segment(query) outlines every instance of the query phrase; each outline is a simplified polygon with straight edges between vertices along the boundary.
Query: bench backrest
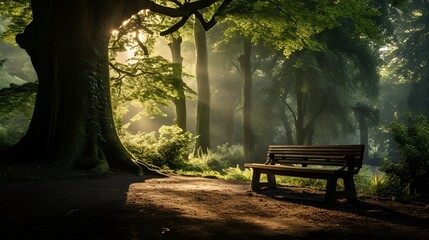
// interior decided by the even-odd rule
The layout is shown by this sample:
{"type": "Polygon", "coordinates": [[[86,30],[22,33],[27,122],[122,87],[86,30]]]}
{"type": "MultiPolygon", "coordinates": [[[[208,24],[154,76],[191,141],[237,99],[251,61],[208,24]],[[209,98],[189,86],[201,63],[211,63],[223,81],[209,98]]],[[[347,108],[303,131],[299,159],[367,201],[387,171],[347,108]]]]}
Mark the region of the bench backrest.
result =
{"type": "Polygon", "coordinates": [[[270,145],[268,149],[267,158],[267,163],[274,164],[278,163],[283,164],[302,164],[303,166],[312,165],[344,166],[347,162],[347,170],[358,172],[362,166],[364,149],[364,145],[270,145]]]}

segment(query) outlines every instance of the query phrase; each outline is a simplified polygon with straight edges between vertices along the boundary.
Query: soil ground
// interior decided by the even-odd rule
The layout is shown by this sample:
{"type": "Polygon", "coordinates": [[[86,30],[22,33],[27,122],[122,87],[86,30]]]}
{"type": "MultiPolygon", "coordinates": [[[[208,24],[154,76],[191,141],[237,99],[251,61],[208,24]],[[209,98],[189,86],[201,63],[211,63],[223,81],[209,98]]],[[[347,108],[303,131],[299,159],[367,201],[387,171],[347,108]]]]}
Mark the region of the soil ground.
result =
{"type": "Polygon", "coordinates": [[[105,176],[99,177],[91,177],[82,172],[35,166],[20,166],[0,164],[0,239],[133,239],[358,239],[429,239],[429,201],[401,202],[359,195],[359,202],[354,204],[341,200],[334,204],[328,204],[323,201],[323,193],[311,189],[283,186],[277,190],[258,193],[249,192],[249,183],[197,177],[176,176],[162,177],[149,176],[139,177],[129,173],[114,170],[105,176]]]}

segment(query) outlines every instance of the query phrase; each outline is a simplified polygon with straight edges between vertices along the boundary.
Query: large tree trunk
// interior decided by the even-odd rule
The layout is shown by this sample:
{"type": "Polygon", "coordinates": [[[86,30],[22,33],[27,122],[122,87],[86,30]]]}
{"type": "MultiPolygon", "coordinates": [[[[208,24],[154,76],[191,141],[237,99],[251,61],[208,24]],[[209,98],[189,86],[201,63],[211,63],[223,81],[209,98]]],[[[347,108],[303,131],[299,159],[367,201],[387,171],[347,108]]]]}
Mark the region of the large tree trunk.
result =
{"type": "MultiPolygon", "coordinates": [[[[171,51],[172,55],[172,61],[175,65],[173,71],[178,86],[185,86],[182,78],[182,65],[183,59],[181,55],[181,49],[182,37],[172,37],[172,41],[168,45],[171,51]]],[[[183,131],[187,130],[186,120],[187,116],[186,109],[186,100],[184,91],[184,87],[178,89],[178,98],[174,100],[176,111],[176,123],[183,131]]]]}
{"type": "Polygon", "coordinates": [[[206,153],[210,147],[210,126],[209,122],[210,118],[210,90],[208,72],[208,55],[207,48],[206,33],[203,28],[200,22],[196,19],[195,21],[194,30],[196,49],[197,52],[196,57],[196,76],[198,88],[198,101],[197,106],[196,129],[196,134],[198,137],[196,141],[195,150],[194,154],[198,154],[200,150],[204,153],[206,153]]]}
{"type": "Polygon", "coordinates": [[[72,1],[40,0],[32,1],[33,17],[33,22],[26,28],[24,33],[17,36],[17,43],[28,52],[39,79],[39,84],[33,116],[27,133],[24,137],[12,150],[9,154],[20,155],[21,159],[50,161],[61,166],[75,166],[88,168],[99,174],[107,173],[109,166],[119,166],[133,171],[139,174],[143,173],[142,169],[123,146],[116,132],[113,121],[110,97],[108,55],[108,45],[112,29],[121,23],[121,5],[114,6],[106,1],[86,1],[82,0],[72,1]]]}
{"type": "Polygon", "coordinates": [[[251,43],[249,39],[244,39],[243,43],[243,47],[244,51],[242,56],[240,56],[240,65],[242,73],[242,88],[243,112],[243,116],[244,138],[244,153],[247,161],[252,162],[254,157],[254,137],[252,125],[252,103],[252,84],[251,57],[251,43]]]}

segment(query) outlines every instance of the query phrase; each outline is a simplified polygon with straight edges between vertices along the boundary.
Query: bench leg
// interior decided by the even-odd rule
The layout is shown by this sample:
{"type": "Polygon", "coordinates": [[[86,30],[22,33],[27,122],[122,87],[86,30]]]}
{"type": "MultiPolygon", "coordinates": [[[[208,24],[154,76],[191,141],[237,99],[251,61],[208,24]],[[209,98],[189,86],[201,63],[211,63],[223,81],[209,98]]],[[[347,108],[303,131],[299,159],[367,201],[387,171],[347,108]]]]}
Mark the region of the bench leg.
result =
{"type": "Polygon", "coordinates": [[[269,189],[275,189],[277,188],[276,179],[274,174],[267,174],[268,186],[269,189]]]}
{"type": "Polygon", "coordinates": [[[260,182],[261,172],[257,170],[253,169],[252,179],[251,183],[250,190],[255,191],[259,191],[263,188],[261,187],[267,187],[270,189],[276,189],[277,187],[276,182],[275,175],[271,174],[266,174],[267,178],[267,182],[263,182],[263,183],[260,182]]]}
{"type": "Polygon", "coordinates": [[[355,186],[354,182],[353,175],[350,175],[344,178],[345,191],[347,200],[351,202],[355,202],[358,200],[357,198],[355,186]]]}
{"type": "Polygon", "coordinates": [[[327,184],[326,188],[325,199],[326,201],[331,203],[336,201],[337,196],[336,195],[337,179],[339,178],[333,177],[328,179],[327,180],[327,184]]]}
{"type": "Polygon", "coordinates": [[[258,171],[254,169],[253,170],[252,179],[250,189],[253,191],[259,191],[261,188],[260,181],[260,177],[261,173],[258,171]]]}

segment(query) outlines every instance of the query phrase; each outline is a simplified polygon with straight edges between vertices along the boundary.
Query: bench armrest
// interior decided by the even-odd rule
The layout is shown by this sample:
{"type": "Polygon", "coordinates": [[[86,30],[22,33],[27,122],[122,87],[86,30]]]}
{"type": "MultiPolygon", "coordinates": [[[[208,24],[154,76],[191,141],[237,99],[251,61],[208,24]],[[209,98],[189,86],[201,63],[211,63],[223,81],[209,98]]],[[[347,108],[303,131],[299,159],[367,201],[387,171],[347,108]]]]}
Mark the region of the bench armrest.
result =
{"type": "Polygon", "coordinates": [[[268,165],[274,165],[275,164],[274,161],[274,153],[269,153],[269,159],[263,164],[268,165]]]}
{"type": "Polygon", "coordinates": [[[352,156],[348,155],[344,156],[345,163],[344,164],[339,170],[343,171],[343,170],[354,172],[352,173],[357,174],[359,171],[360,167],[355,165],[355,160],[352,156]],[[347,167],[347,170],[346,169],[347,167]]]}

